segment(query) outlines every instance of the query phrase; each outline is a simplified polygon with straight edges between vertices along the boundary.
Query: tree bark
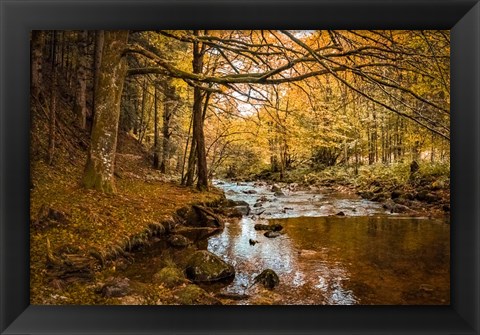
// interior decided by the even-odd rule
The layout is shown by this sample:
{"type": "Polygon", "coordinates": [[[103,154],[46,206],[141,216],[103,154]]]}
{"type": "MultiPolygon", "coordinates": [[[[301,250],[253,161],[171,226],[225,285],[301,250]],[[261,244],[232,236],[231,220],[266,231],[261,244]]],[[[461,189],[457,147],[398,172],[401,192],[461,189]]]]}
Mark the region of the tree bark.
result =
{"type": "Polygon", "coordinates": [[[163,138],[162,149],[162,158],[160,166],[160,172],[166,173],[168,169],[168,164],[170,148],[170,122],[172,117],[173,111],[173,106],[175,95],[175,87],[171,85],[168,81],[166,81],[164,90],[165,94],[164,105],[163,124],[162,131],[163,138]]]}
{"type": "Polygon", "coordinates": [[[114,176],[113,178],[120,111],[120,104],[123,87],[127,69],[127,65],[126,60],[123,55],[127,43],[128,35],[128,31],[104,31],[104,38],[105,48],[103,48],[102,57],[98,73],[98,81],[95,93],[95,106],[91,140],[83,181],[85,187],[95,189],[107,193],[115,193],[114,176]]]}
{"type": "Polygon", "coordinates": [[[155,169],[159,169],[159,152],[158,139],[158,92],[157,85],[155,85],[154,88],[154,141],[154,145],[153,166],[155,169]]]}
{"type": "MultiPolygon", "coordinates": [[[[181,181],[181,185],[188,186],[190,186],[193,184],[193,176],[192,179],[192,184],[188,185],[187,180],[188,182],[188,177],[190,169],[190,160],[193,156],[194,158],[194,153],[190,152],[190,155],[188,160],[187,173],[184,173],[185,167],[185,162],[187,158],[187,153],[189,145],[191,131],[193,119],[191,119],[190,122],[186,140],[185,148],[183,156],[182,169],[181,173],[182,177],[181,181]]],[[[193,144],[193,138],[192,140],[192,146],[193,144]]]]}
{"type": "Polygon", "coordinates": [[[102,59],[103,50],[104,44],[104,30],[96,30],[95,33],[94,55],[93,74],[94,79],[93,88],[93,96],[92,113],[91,117],[94,118],[95,108],[95,93],[97,89],[99,77],[100,66],[102,59]]]}
{"type": "Polygon", "coordinates": [[[138,140],[140,144],[142,144],[144,135],[146,130],[144,124],[145,113],[147,96],[147,91],[148,87],[146,78],[144,78],[142,92],[142,93],[141,114],[139,122],[139,138],[138,140]]]}
{"type": "Polygon", "coordinates": [[[44,32],[39,30],[33,30],[31,40],[31,93],[33,97],[38,97],[41,91],[42,81],[42,72],[43,50],[45,42],[44,32]]]}
{"type": "Polygon", "coordinates": [[[86,97],[87,75],[86,68],[87,70],[86,58],[87,60],[87,31],[81,31],[78,36],[77,43],[78,41],[78,59],[77,80],[76,99],[75,97],[74,113],[77,115],[78,125],[81,129],[85,129],[86,127],[87,108],[86,97]]]}
{"type": "MultiPolygon", "coordinates": [[[[197,173],[198,177],[197,182],[197,189],[202,190],[208,190],[208,176],[205,145],[204,130],[204,121],[202,107],[202,94],[201,90],[198,86],[194,86],[193,120],[193,142],[196,143],[197,161],[197,173]]],[[[203,70],[203,65],[204,47],[202,46],[196,41],[193,46],[193,72],[196,74],[201,74],[203,70]]],[[[193,34],[198,37],[199,33],[196,29],[193,34]]]]}
{"type": "Polygon", "coordinates": [[[51,87],[50,103],[49,118],[49,139],[47,157],[47,163],[52,166],[54,157],[55,147],[56,119],[57,89],[57,64],[56,60],[57,56],[56,49],[56,31],[52,31],[52,49],[53,51],[51,65],[52,74],[51,87]]]}
{"type": "Polygon", "coordinates": [[[195,167],[197,157],[196,152],[197,148],[195,139],[192,135],[192,143],[191,143],[189,156],[187,170],[185,186],[192,186],[194,181],[195,167]]]}

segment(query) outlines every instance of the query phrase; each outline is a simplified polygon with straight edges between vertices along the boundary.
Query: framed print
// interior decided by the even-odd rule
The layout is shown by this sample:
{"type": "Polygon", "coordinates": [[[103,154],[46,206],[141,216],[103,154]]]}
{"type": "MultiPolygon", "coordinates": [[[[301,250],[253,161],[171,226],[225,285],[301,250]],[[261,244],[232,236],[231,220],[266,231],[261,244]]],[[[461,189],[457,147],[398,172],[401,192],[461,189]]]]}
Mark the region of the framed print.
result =
{"type": "Polygon", "coordinates": [[[480,6],[477,1],[366,2],[362,1],[243,1],[91,1],[32,1],[1,1],[1,271],[0,331],[4,334],[77,333],[392,333],[479,334],[479,156],[480,6]]]}

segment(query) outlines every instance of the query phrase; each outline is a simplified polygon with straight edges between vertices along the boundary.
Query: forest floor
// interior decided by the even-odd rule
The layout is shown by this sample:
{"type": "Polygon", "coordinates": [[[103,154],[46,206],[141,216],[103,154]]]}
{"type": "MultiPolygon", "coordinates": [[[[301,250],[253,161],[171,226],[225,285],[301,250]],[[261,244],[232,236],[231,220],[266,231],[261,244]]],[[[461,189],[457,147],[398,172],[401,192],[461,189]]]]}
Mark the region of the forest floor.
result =
{"type": "Polygon", "coordinates": [[[80,183],[86,158],[84,151],[78,150],[67,152],[59,151],[53,167],[46,164],[41,160],[35,161],[31,168],[33,187],[31,191],[30,206],[31,221],[30,244],[31,304],[88,304],[99,303],[101,298],[88,283],[92,274],[87,269],[94,267],[103,271],[95,272],[96,280],[102,280],[116,271],[113,262],[107,270],[109,258],[114,258],[117,252],[125,256],[124,250],[133,245],[148,241],[151,226],[168,219],[180,208],[190,204],[211,203],[219,200],[224,196],[215,189],[209,192],[199,192],[191,188],[182,187],[151,167],[143,148],[134,139],[123,133],[119,140],[119,148],[116,160],[116,193],[112,195],[105,195],[95,191],[84,189],[80,183]],[[64,267],[58,267],[56,263],[62,263],[64,267]]]}

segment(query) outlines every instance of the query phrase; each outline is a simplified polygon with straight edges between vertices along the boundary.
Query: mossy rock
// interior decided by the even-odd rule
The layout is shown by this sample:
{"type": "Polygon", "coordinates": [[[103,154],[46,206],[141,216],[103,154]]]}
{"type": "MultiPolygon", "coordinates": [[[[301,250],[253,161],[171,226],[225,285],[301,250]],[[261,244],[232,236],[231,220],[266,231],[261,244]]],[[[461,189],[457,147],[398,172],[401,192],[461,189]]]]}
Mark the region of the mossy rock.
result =
{"type": "Polygon", "coordinates": [[[282,304],[282,296],[272,291],[267,289],[262,288],[258,290],[256,294],[252,296],[249,300],[249,304],[254,305],[277,305],[282,304]]]}
{"type": "Polygon", "coordinates": [[[192,205],[191,209],[187,213],[185,217],[187,226],[198,227],[211,227],[215,228],[219,227],[223,227],[223,223],[221,219],[210,209],[204,206],[196,205],[192,205]]]}
{"type": "Polygon", "coordinates": [[[254,278],[254,284],[259,283],[263,285],[266,288],[270,290],[276,287],[280,282],[280,280],[278,276],[274,271],[270,269],[267,269],[254,278]]]}
{"type": "Polygon", "coordinates": [[[217,305],[221,304],[219,300],[211,296],[203,289],[196,285],[189,285],[182,287],[175,291],[175,295],[179,304],[186,305],[192,305],[196,304],[205,305],[217,305]]]}
{"type": "Polygon", "coordinates": [[[153,277],[153,283],[160,284],[166,287],[171,288],[179,285],[185,282],[186,280],[181,270],[177,268],[171,267],[166,267],[157,272],[153,277]]]}
{"type": "Polygon", "coordinates": [[[235,273],[233,266],[225,262],[216,255],[205,250],[201,250],[194,253],[187,262],[186,271],[187,278],[188,278],[195,282],[208,283],[233,280],[235,273]]]}
{"type": "Polygon", "coordinates": [[[130,286],[130,280],[127,278],[112,278],[105,284],[101,288],[99,292],[102,296],[107,298],[116,297],[123,297],[131,293],[132,290],[130,286]]]}
{"type": "Polygon", "coordinates": [[[190,245],[191,241],[183,235],[175,234],[169,237],[167,241],[170,246],[178,248],[184,248],[190,245]]]}

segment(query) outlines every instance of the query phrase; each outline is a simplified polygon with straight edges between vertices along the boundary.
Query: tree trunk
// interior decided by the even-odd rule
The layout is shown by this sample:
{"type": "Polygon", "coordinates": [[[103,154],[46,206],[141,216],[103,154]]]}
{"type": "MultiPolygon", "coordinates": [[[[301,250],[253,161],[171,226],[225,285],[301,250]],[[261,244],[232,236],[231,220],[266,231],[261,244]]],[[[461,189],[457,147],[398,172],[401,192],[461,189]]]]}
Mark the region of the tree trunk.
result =
{"type": "Polygon", "coordinates": [[[81,31],[78,36],[78,61],[77,80],[76,99],[75,97],[74,113],[76,114],[78,122],[78,126],[82,129],[86,128],[87,107],[86,98],[87,74],[86,70],[87,68],[86,59],[87,61],[87,31],[81,31]]]}
{"type": "Polygon", "coordinates": [[[127,64],[123,54],[128,38],[128,31],[104,31],[104,38],[105,48],[103,48],[102,58],[98,73],[98,82],[95,94],[95,106],[91,140],[83,181],[85,187],[95,189],[107,193],[111,193],[115,191],[114,179],[113,177],[120,111],[120,104],[123,87],[127,69],[127,64]]]}
{"type": "MultiPolygon", "coordinates": [[[[188,173],[190,170],[190,158],[195,154],[190,152],[190,154],[187,168],[187,172],[185,175],[185,162],[187,157],[187,153],[189,145],[190,135],[191,134],[192,122],[193,121],[191,118],[190,122],[187,136],[186,141],[185,148],[183,156],[182,169],[181,175],[182,175],[181,185],[187,186],[191,186],[193,183],[193,177],[192,180],[192,184],[188,185],[187,183],[188,177],[188,173]]],[[[192,141],[193,143],[193,138],[192,141]]]]}
{"type": "Polygon", "coordinates": [[[185,185],[188,186],[192,186],[193,184],[195,171],[196,155],[196,141],[194,137],[192,135],[192,143],[191,143],[189,156],[188,163],[187,172],[185,185]]]}
{"type": "Polygon", "coordinates": [[[53,53],[52,58],[51,67],[52,73],[51,88],[50,102],[49,119],[49,140],[47,156],[47,162],[49,165],[53,165],[53,160],[55,149],[56,118],[57,79],[56,44],[56,31],[53,31],[52,44],[53,53]]]}
{"type": "Polygon", "coordinates": [[[153,166],[155,169],[159,169],[159,159],[158,132],[158,92],[157,85],[155,85],[154,88],[154,145],[153,166]]]}
{"type": "Polygon", "coordinates": [[[91,117],[94,118],[95,108],[95,93],[97,89],[99,77],[100,66],[102,59],[103,50],[104,44],[104,30],[96,30],[95,33],[94,57],[93,69],[94,69],[93,75],[94,79],[93,86],[93,100],[91,117]]]}
{"type": "Polygon", "coordinates": [[[172,106],[174,102],[175,92],[175,88],[166,80],[164,90],[165,94],[164,105],[163,124],[162,131],[163,137],[162,154],[162,158],[160,166],[160,172],[166,173],[168,169],[168,164],[170,148],[170,123],[172,115],[172,106]]]}
{"type": "MultiPolygon", "coordinates": [[[[177,150],[176,157],[177,155],[176,166],[175,171],[178,173],[182,173],[182,167],[184,163],[184,157],[181,145],[179,144],[177,148],[177,150]]],[[[182,176],[183,178],[183,173],[182,176]]]]}
{"type": "Polygon", "coordinates": [[[147,80],[145,77],[143,83],[142,95],[141,112],[139,128],[139,142],[141,145],[143,141],[144,131],[144,121],[146,105],[147,93],[147,80]]]}
{"type": "Polygon", "coordinates": [[[31,44],[31,93],[33,97],[38,97],[41,91],[42,81],[42,69],[43,51],[45,40],[43,31],[37,30],[32,31],[31,44]]]}
{"type": "MultiPolygon", "coordinates": [[[[193,139],[196,144],[197,160],[197,173],[198,177],[197,184],[197,189],[202,190],[208,190],[208,176],[205,145],[204,132],[204,120],[202,110],[202,95],[199,87],[195,86],[194,91],[193,118],[193,139]]],[[[200,47],[199,42],[194,42],[193,49],[193,72],[197,74],[201,74],[203,70],[203,66],[204,46],[200,47]]],[[[199,35],[199,31],[194,31],[195,36],[199,35]]]]}
{"type": "Polygon", "coordinates": [[[65,31],[60,31],[60,65],[63,71],[65,68],[65,31]]]}

